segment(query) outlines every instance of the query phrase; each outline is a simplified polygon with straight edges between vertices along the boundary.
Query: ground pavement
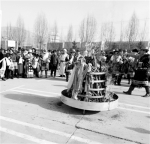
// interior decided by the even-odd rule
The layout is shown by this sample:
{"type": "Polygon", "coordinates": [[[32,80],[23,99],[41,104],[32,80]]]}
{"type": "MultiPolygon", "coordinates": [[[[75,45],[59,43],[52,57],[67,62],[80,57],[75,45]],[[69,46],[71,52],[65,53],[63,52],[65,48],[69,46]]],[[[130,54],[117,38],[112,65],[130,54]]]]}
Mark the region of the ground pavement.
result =
{"type": "Polygon", "coordinates": [[[132,95],[124,95],[121,91],[127,90],[129,86],[124,79],[121,86],[113,86],[112,89],[119,97],[119,103],[118,108],[111,111],[99,112],[92,112],[86,111],[85,115],[82,114],[82,110],[72,108],[61,103],[60,102],[61,91],[66,88],[67,83],[64,78],[58,78],[60,77],[52,78],[37,78],[25,79],[21,78],[10,79],[6,81],[0,81],[0,103],[1,107],[0,114],[0,140],[1,144],[13,144],[11,143],[20,144],[31,144],[35,143],[44,144],[134,144],[139,143],[150,144],[150,97],[146,98],[140,97],[145,94],[145,89],[135,89],[132,95]]]}

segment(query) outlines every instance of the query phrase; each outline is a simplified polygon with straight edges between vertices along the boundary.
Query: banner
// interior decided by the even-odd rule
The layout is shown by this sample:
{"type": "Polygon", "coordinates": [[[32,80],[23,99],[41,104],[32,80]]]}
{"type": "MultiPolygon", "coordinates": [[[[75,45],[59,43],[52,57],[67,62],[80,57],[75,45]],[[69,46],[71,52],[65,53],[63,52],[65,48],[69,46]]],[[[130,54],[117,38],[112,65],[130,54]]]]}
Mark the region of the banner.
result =
{"type": "Polygon", "coordinates": [[[16,43],[15,45],[15,41],[11,40],[8,40],[8,47],[15,47],[16,43]]]}

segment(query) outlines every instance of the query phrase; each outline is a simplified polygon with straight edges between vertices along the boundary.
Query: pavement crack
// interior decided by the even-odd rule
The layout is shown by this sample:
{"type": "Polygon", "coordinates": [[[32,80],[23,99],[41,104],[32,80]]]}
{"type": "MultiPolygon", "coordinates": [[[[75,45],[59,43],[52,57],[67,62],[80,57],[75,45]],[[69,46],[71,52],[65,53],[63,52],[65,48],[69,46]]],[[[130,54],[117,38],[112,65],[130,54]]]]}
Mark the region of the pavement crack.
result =
{"type": "Polygon", "coordinates": [[[99,134],[111,137],[124,140],[126,141],[133,142],[139,144],[145,144],[137,141],[135,141],[128,139],[115,136],[104,133],[98,132],[99,131],[94,131],[89,129],[77,126],[75,127],[78,129],[80,129],[88,131],[99,134]]]}
{"type": "Polygon", "coordinates": [[[67,144],[71,138],[75,133],[77,130],[76,128],[75,130],[68,139],[66,143],[67,144]]]}
{"type": "Polygon", "coordinates": [[[76,130],[75,128],[75,130],[68,139],[66,143],[67,144],[73,135],[74,135],[78,128],[77,126],[80,121],[81,121],[84,116],[82,116],[75,125],[76,130]]]}
{"type": "Polygon", "coordinates": [[[75,128],[79,129],[78,128],[77,124],[78,126],[78,122],[79,124],[82,119],[83,119],[84,115],[83,115],[75,125],[75,128]]]}

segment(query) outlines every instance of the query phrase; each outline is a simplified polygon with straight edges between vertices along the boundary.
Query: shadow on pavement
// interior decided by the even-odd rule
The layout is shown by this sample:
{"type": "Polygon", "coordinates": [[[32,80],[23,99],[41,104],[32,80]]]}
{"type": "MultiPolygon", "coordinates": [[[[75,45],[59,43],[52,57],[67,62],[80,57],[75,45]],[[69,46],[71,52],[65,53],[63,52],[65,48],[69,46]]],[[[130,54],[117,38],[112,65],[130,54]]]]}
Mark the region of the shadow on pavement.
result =
{"type": "Polygon", "coordinates": [[[66,81],[66,79],[64,78],[55,77],[54,79],[54,77],[49,80],[58,81],[66,81]]]}
{"type": "Polygon", "coordinates": [[[150,134],[150,131],[146,130],[142,128],[137,128],[125,127],[128,129],[135,131],[139,133],[150,134]]]}
{"type": "MultiPolygon", "coordinates": [[[[66,85],[54,85],[52,86],[62,87],[66,88],[66,85]]],[[[67,85],[67,82],[66,83],[67,85]]]]}
{"type": "MultiPolygon", "coordinates": [[[[122,92],[115,91],[113,90],[114,93],[119,94],[126,96],[127,94],[124,94],[123,91],[122,92]]],[[[132,97],[132,96],[137,96],[138,97],[140,96],[141,97],[142,95],[137,95],[137,94],[134,94],[134,93],[130,95],[127,95],[132,97]]],[[[127,90],[126,90],[127,91],[127,90]]],[[[143,95],[144,95],[144,94],[143,95]]]]}
{"type": "MultiPolygon", "coordinates": [[[[43,108],[53,111],[61,112],[64,113],[72,115],[83,115],[83,110],[70,107],[64,104],[60,101],[59,97],[47,97],[34,95],[28,94],[24,94],[18,93],[20,94],[15,93],[13,94],[5,94],[4,97],[10,99],[23,102],[29,103],[33,104],[38,105],[43,108]]],[[[86,111],[85,115],[90,115],[98,113],[99,112],[87,111],[86,111]]]]}
{"type": "Polygon", "coordinates": [[[50,77],[44,78],[46,77],[41,77],[39,78],[35,77],[33,78],[26,78],[29,79],[42,80],[46,80],[59,81],[66,81],[66,79],[64,78],[54,77],[56,78],[52,77],[50,77]]]}

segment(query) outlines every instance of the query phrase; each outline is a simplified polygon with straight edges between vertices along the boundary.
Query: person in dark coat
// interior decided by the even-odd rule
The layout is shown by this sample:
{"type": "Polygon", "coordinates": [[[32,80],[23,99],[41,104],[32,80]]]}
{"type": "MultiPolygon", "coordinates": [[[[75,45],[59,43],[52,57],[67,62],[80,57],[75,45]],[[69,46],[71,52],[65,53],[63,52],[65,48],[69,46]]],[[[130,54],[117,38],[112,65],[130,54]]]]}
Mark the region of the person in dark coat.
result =
{"type": "Polygon", "coordinates": [[[56,77],[56,72],[58,64],[58,57],[56,51],[57,50],[54,50],[52,55],[51,56],[50,64],[51,66],[51,75],[52,77],[54,72],[54,77],[56,77]]]}
{"type": "Polygon", "coordinates": [[[148,54],[148,48],[142,48],[140,52],[139,59],[137,65],[138,68],[135,70],[135,74],[129,89],[127,89],[129,90],[125,92],[125,90],[123,93],[131,95],[131,94],[135,87],[144,87],[146,91],[146,94],[142,97],[150,97],[149,84],[149,80],[150,64],[150,54],[148,54]]]}
{"type": "Polygon", "coordinates": [[[21,52],[20,50],[17,55],[16,59],[18,66],[18,78],[21,77],[23,77],[23,62],[24,62],[22,53],[21,52]]]}

